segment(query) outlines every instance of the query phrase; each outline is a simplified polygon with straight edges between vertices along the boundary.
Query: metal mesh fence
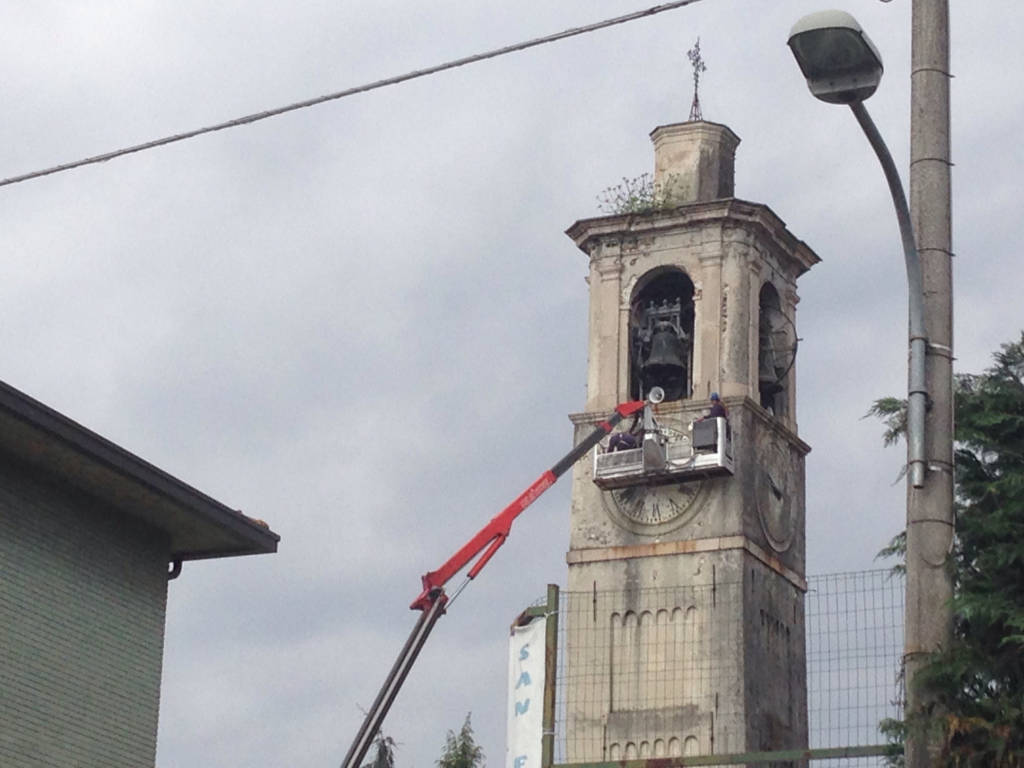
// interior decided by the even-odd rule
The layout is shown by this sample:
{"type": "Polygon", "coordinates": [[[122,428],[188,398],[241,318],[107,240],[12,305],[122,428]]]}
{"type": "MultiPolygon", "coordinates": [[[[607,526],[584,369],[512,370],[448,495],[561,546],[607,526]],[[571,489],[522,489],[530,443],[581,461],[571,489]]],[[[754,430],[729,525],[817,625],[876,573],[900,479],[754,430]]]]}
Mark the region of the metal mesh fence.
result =
{"type": "MultiPolygon", "coordinates": [[[[886,738],[877,729],[881,719],[902,717],[901,661],[903,653],[904,583],[902,576],[887,569],[824,575],[809,578],[806,599],[807,636],[808,700],[811,747],[851,746],[884,743],[886,738]]],[[[820,761],[817,765],[847,768],[884,765],[881,758],[820,761]]]]}
{"type": "MultiPolygon", "coordinates": [[[[899,716],[897,680],[903,644],[903,581],[886,570],[812,576],[806,594],[760,583],[755,579],[693,587],[609,592],[564,592],[560,596],[554,763],[578,763],[679,756],[715,755],[760,750],[864,746],[885,743],[877,725],[883,718],[899,716]]],[[[880,756],[823,760],[813,765],[849,768],[883,765],[880,756]]]]}

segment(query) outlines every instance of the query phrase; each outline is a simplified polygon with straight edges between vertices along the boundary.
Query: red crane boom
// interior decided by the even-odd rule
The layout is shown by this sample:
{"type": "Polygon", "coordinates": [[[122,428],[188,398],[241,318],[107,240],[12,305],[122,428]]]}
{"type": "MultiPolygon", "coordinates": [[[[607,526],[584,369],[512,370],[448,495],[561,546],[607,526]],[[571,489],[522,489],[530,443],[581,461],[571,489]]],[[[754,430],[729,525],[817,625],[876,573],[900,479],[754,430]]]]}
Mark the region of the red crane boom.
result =
{"type": "Polygon", "coordinates": [[[475,578],[508,537],[513,521],[623,419],[640,411],[646,406],[646,401],[629,401],[621,404],[585,438],[551,468],[545,472],[436,570],[429,572],[422,577],[422,590],[409,607],[422,613],[380,690],[342,764],[342,768],[359,768],[383,720],[437,620],[443,613],[448,600],[443,586],[479,555],[467,573],[467,581],[475,578]]]}

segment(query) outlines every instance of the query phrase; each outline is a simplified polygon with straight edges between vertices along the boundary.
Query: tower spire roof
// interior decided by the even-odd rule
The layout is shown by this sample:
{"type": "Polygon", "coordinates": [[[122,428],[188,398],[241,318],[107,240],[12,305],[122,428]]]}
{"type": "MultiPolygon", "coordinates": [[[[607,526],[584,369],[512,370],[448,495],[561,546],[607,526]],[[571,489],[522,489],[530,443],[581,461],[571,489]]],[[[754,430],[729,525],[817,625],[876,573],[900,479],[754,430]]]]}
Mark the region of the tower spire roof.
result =
{"type": "Polygon", "coordinates": [[[701,120],[660,126],[650,133],[655,153],[654,183],[676,205],[715,200],[734,197],[735,150],[741,139],[725,125],[701,120]]]}

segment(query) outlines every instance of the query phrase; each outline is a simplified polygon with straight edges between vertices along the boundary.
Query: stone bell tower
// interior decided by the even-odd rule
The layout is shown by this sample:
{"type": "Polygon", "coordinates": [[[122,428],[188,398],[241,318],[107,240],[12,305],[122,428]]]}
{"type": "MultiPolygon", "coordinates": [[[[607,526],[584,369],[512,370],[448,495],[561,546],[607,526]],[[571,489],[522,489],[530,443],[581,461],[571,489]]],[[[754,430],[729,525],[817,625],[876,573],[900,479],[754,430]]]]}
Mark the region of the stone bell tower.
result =
{"type": "Polygon", "coordinates": [[[564,662],[566,763],[684,755],[706,755],[807,746],[803,594],[805,590],[804,458],[809,449],[797,434],[795,381],[797,278],[820,260],[767,206],[734,198],[734,158],[739,139],[726,125],[694,121],[654,129],[655,183],[665,203],[648,212],[605,216],[576,222],[566,232],[589,258],[589,352],[586,411],[570,417],[581,436],[621,401],[645,398],[658,387],[664,396],[638,423],[619,427],[633,436],[621,451],[599,446],[594,460],[576,465],[572,491],[566,653],[564,662]],[[712,391],[720,394],[728,418],[703,420],[712,391]]]}

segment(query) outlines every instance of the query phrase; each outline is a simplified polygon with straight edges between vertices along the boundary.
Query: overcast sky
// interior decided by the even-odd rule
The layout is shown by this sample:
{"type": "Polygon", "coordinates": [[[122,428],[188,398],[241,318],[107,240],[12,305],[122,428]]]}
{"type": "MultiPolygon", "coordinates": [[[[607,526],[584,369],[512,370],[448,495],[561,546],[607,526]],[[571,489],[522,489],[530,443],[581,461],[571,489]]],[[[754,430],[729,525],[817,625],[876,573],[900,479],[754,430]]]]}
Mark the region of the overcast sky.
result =
{"type": "MultiPolygon", "coordinates": [[[[728,124],[738,135],[736,196],[769,205],[823,260],[800,281],[798,385],[800,435],[808,444],[808,573],[874,568],[873,554],[902,527],[901,451],[881,448],[879,424],[860,419],[874,398],[906,389],[906,288],[895,216],[876,160],[849,111],[811,98],[784,42],[794,20],[823,6],[809,0],[704,0],[689,8],[191,141],[0,190],[1,378],[234,508],[268,521],[283,538],[277,555],[192,563],[170,584],[158,756],[159,766],[336,766],[416,617],[408,608],[420,579],[567,450],[573,437],[567,415],[584,407],[588,260],[562,232],[577,219],[598,215],[596,196],[609,185],[654,169],[649,131],[687,118],[692,94],[687,52],[699,34],[708,67],[700,94],[706,119],[728,124]]],[[[644,8],[635,0],[269,2],[1,0],[0,176],[7,177],[644,8]]],[[[1019,193],[1024,21],[1016,2],[952,3],[954,223],[957,370],[977,371],[1022,328],[1019,193]]],[[[439,625],[384,727],[399,743],[400,768],[429,768],[468,710],[491,766],[503,764],[505,647],[508,623],[551,582],[565,583],[569,483],[562,482],[523,516],[503,550],[439,625]]],[[[868,104],[906,179],[908,159],[910,1],[849,0],[886,61],[886,79],[868,104]]]]}

